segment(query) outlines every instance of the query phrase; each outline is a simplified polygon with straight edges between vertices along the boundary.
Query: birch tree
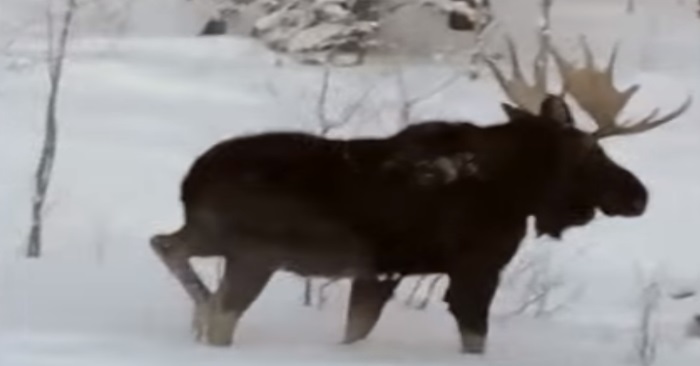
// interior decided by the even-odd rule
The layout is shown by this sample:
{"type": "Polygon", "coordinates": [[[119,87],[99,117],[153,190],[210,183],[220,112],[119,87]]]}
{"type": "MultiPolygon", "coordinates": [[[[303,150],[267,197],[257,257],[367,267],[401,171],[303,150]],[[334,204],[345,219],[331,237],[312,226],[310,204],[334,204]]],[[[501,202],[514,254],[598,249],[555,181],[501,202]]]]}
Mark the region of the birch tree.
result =
{"type": "Polygon", "coordinates": [[[35,258],[40,257],[43,247],[42,236],[44,224],[44,206],[51,181],[58,141],[58,130],[57,107],[63,71],[63,67],[74,17],[78,5],[76,0],[66,0],[65,7],[60,15],[54,14],[53,1],[49,3],[49,8],[47,12],[47,64],[49,80],[49,91],[46,108],[44,138],[34,176],[34,192],[32,198],[31,218],[30,231],[26,248],[26,257],[35,258]]]}

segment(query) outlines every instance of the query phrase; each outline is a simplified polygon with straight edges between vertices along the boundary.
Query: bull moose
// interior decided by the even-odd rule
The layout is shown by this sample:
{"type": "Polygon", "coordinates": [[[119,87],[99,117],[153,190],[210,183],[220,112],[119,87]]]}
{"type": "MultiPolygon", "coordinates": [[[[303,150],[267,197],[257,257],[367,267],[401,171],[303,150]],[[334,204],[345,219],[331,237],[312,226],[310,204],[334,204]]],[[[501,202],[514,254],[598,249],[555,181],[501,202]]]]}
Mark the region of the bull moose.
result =
{"type": "Polygon", "coordinates": [[[344,343],[353,343],[367,337],[402,277],[417,274],[446,273],[450,281],[444,297],[460,331],[462,353],[484,353],[486,344],[489,308],[498,285],[501,270],[509,263],[526,233],[528,217],[534,217],[537,234],[560,238],[565,229],[588,224],[598,210],[608,216],[634,217],[645,213],[649,192],[637,177],[608,157],[597,141],[604,137],[645,132],[680,116],[690,106],[690,99],[673,112],[654,120],[656,113],[638,123],[618,124],[617,116],[637,88],[618,93],[612,82],[613,53],[608,69],[597,70],[587,45],[585,67],[576,67],[551,49],[567,90],[559,96],[547,93],[540,78],[533,87],[523,80],[513,46],[511,52],[515,77],[508,81],[493,63],[494,73],[514,105],[503,103],[508,122],[482,127],[469,122],[426,121],[412,125],[389,137],[339,140],[297,132],[274,132],[234,138],[216,144],[196,160],[181,185],[181,200],[184,207],[184,226],[174,233],[153,236],[151,246],[195,303],[195,327],[210,345],[226,346],[233,343],[236,324],[276,271],[283,270],[299,274],[352,279],[344,343]],[[222,256],[227,261],[220,287],[212,294],[195,273],[187,260],[194,256],[222,256]],[[578,129],[563,95],[572,96],[600,127],[593,134],[578,129]]]}

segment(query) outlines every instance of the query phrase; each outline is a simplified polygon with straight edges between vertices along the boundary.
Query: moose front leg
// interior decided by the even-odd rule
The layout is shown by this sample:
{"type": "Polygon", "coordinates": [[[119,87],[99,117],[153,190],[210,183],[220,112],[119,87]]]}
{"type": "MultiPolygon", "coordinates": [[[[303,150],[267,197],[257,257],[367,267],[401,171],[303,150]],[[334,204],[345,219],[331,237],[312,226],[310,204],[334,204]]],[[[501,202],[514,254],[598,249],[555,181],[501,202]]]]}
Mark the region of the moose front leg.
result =
{"type": "Polygon", "coordinates": [[[391,297],[395,289],[399,283],[400,279],[391,279],[381,280],[374,278],[356,278],[352,282],[345,334],[343,344],[350,344],[363,339],[371,332],[379,319],[384,306],[391,297]]]}
{"type": "Polygon", "coordinates": [[[226,269],[218,289],[208,302],[199,310],[200,312],[196,315],[199,319],[208,344],[214,346],[228,346],[232,344],[236,329],[239,320],[262,291],[274,272],[273,268],[259,263],[251,263],[226,257],[226,269]]]}
{"type": "Polygon", "coordinates": [[[463,353],[481,354],[485,352],[488,329],[488,319],[490,307],[499,282],[499,271],[494,271],[490,273],[461,273],[450,275],[450,284],[444,298],[448,304],[450,311],[456,319],[461,338],[461,349],[463,353]]]}
{"type": "Polygon", "coordinates": [[[157,255],[182,286],[193,302],[195,307],[192,325],[195,337],[198,341],[202,339],[209,323],[208,318],[211,311],[212,294],[194,270],[189,261],[191,254],[189,245],[176,234],[171,235],[160,235],[154,236],[151,240],[151,246],[157,255]]]}

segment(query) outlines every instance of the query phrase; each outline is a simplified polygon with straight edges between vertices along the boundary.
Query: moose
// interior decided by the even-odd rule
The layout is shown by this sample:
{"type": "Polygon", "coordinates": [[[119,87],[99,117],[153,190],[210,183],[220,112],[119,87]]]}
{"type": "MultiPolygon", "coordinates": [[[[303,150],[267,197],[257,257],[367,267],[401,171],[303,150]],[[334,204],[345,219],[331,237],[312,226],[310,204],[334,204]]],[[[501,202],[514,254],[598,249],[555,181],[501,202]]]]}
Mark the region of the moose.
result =
{"type": "Polygon", "coordinates": [[[473,123],[431,120],[413,124],[386,138],[332,139],[299,132],[272,132],[234,138],[218,143],[196,159],[181,184],[181,200],[184,207],[184,225],[174,233],[154,235],[150,245],[195,303],[194,326],[198,336],[212,346],[232,345],[237,323],[278,269],[302,275],[350,279],[351,285],[344,344],[350,344],[366,338],[379,320],[383,308],[404,276],[439,273],[448,275],[449,285],[443,297],[456,321],[463,353],[483,354],[486,350],[489,310],[503,268],[511,261],[526,233],[528,218],[534,217],[537,234],[560,238],[567,229],[588,224],[599,211],[610,217],[638,217],[646,211],[650,192],[635,175],[612,160],[599,143],[602,138],[646,132],[677,118],[689,107],[691,99],[659,119],[656,112],[640,121],[621,124],[617,117],[638,86],[619,92],[612,79],[616,49],[606,69],[597,69],[589,47],[583,43],[587,61],[583,67],[575,66],[552,47],[547,54],[552,54],[565,87],[560,96],[548,92],[536,62],[536,83],[530,86],[522,75],[513,42],[509,43],[514,76],[508,80],[494,62],[490,63],[497,80],[513,104],[502,103],[507,122],[482,127],[473,123]],[[212,292],[203,283],[187,260],[196,256],[222,256],[227,262],[219,288],[212,292]],[[595,132],[585,132],[577,127],[565,97],[572,97],[599,127],[595,132]]]}

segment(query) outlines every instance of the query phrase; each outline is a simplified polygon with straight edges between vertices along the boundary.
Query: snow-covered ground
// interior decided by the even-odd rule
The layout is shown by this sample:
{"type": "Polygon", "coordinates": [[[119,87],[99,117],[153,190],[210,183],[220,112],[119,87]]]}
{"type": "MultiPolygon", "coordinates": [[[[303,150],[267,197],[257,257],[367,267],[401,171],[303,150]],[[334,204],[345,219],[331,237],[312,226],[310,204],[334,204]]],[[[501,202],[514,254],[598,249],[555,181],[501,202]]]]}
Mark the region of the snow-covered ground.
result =
{"type": "MultiPolygon", "coordinates": [[[[686,8],[641,1],[637,15],[623,17],[624,4],[600,5],[600,1],[564,2],[555,12],[554,33],[567,38],[584,30],[604,56],[615,38],[624,39],[619,84],[640,81],[644,87],[625,114],[638,117],[657,107],[674,108],[688,91],[696,94],[694,107],[677,122],[644,135],[610,139],[604,143],[611,155],[641,177],[652,191],[651,204],[645,217],[631,220],[605,218],[568,233],[562,242],[528,239],[521,261],[537,255],[552,255],[548,274],[541,282],[554,281],[551,306],[567,305],[548,317],[511,316],[521,303],[527,275],[515,276],[519,262],[514,263],[494,307],[490,352],[482,357],[459,355],[455,326],[443,303],[435,300],[422,312],[403,304],[413,284],[404,283],[369,340],[349,347],[338,345],[343,328],[347,283],[328,288],[329,301],[322,310],[302,306],[303,280],[280,272],[242,320],[236,347],[218,350],[194,343],[189,334],[190,303],[146,244],[152,234],[177,228],[182,217],[177,195],[180,179],[194,158],[213,143],[230,136],[273,129],[317,129],[316,102],[322,73],[318,68],[276,63],[276,58],[251,40],[166,37],[107,39],[83,37],[72,43],[60,105],[60,138],[57,164],[49,198],[45,252],[39,261],[21,257],[28,223],[32,175],[41,138],[48,79],[40,55],[42,42],[23,40],[0,58],[0,312],[0,366],[87,365],[176,365],[441,364],[549,366],[634,364],[634,345],[641,309],[639,295],[649,279],[657,279],[663,292],[655,318],[659,322],[658,365],[700,365],[700,339],[685,338],[685,327],[692,314],[700,311],[700,297],[672,301],[670,294],[686,287],[700,289],[700,235],[697,230],[700,194],[700,64],[700,21],[686,8]]],[[[333,117],[370,87],[373,93],[351,123],[337,133],[345,135],[386,135],[397,129],[396,66],[381,64],[334,71],[328,113],[333,117]]],[[[503,119],[499,106],[502,97],[488,77],[477,81],[462,80],[415,107],[414,118],[463,118],[486,124],[503,119]]],[[[405,64],[404,77],[411,96],[428,93],[455,72],[449,68],[423,64],[405,64]]],[[[502,14],[513,30],[534,25],[534,11],[502,14]]],[[[13,2],[0,0],[0,14],[13,2]]]]}

